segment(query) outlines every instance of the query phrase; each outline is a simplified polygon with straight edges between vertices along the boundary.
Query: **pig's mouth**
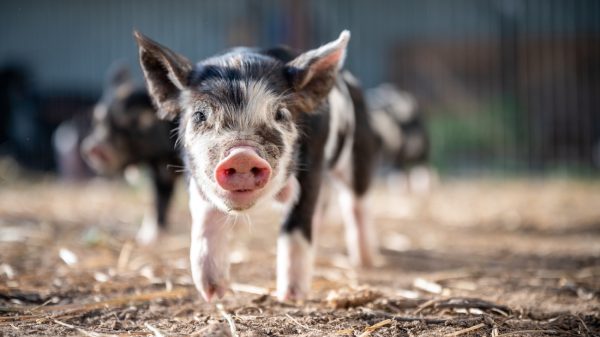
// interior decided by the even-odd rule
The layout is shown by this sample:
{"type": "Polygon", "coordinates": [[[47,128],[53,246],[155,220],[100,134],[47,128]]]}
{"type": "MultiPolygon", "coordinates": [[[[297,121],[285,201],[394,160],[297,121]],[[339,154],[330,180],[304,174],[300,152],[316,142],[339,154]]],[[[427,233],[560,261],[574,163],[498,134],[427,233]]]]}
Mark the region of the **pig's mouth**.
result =
{"type": "Polygon", "coordinates": [[[226,191],[223,193],[222,198],[229,209],[233,211],[242,211],[252,208],[262,194],[263,190],[243,189],[237,189],[239,190],[226,191]]]}

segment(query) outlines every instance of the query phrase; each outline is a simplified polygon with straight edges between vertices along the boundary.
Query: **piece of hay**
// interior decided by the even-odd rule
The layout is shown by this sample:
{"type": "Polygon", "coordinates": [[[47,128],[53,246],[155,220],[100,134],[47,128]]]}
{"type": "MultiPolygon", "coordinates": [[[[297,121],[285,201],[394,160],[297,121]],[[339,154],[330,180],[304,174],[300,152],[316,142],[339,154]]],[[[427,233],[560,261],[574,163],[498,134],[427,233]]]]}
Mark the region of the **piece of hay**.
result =
{"type": "Polygon", "coordinates": [[[359,337],[364,337],[368,336],[373,332],[383,327],[392,323],[394,321],[391,319],[387,319],[382,321],[381,321],[373,325],[366,327],[364,331],[359,337]]]}
{"type": "Polygon", "coordinates": [[[474,326],[457,331],[444,335],[446,337],[453,337],[457,336],[470,332],[480,329],[486,326],[486,324],[485,323],[481,323],[474,326]]]}
{"type": "Polygon", "coordinates": [[[54,318],[53,322],[62,326],[72,329],[76,330],[80,333],[85,336],[92,337],[115,337],[118,335],[113,334],[109,334],[99,333],[91,331],[88,331],[81,328],[61,321],[54,318]]]}
{"type": "Polygon", "coordinates": [[[225,311],[224,307],[221,303],[217,303],[216,306],[222,316],[224,317],[228,324],[230,329],[231,335],[233,337],[238,337],[237,329],[235,325],[235,323],[231,315],[225,311]]]}
{"type": "Polygon", "coordinates": [[[342,329],[344,330],[339,330],[334,333],[337,335],[353,335],[354,330],[352,329],[342,329]]]}
{"type": "Polygon", "coordinates": [[[145,325],[145,327],[153,333],[155,337],[165,337],[165,336],[160,330],[146,322],[144,325],[145,325]]]}
{"type": "Polygon", "coordinates": [[[289,314],[285,314],[285,316],[289,319],[295,324],[305,329],[305,330],[309,330],[318,331],[318,330],[311,328],[301,323],[290,315],[289,314]]]}

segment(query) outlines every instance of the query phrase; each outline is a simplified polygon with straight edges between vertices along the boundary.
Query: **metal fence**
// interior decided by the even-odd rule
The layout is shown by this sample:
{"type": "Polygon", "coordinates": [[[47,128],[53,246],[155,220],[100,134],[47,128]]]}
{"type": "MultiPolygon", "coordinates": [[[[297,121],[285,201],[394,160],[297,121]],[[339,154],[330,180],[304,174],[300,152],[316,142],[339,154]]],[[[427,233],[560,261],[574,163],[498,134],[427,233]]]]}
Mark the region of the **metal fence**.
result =
{"type": "Polygon", "coordinates": [[[361,80],[366,88],[385,82],[393,82],[416,95],[426,115],[432,140],[432,163],[443,171],[451,173],[480,171],[545,173],[560,171],[595,174],[600,162],[600,0],[456,0],[386,1],[334,0],[241,1],[229,0],[180,1],[138,0],[80,1],[74,0],[0,2],[0,48],[2,119],[0,134],[0,153],[20,151],[37,167],[49,169],[54,165],[48,153],[49,135],[58,124],[95,99],[99,93],[108,67],[118,59],[126,63],[140,75],[131,31],[137,29],[193,59],[201,59],[233,45],[254,45],[267,46],[283,43],[299,48],[306,48],[335,38],[343,28],[353,32],[346,64],[361,80]],[[37,103],[27,105],[6,93],[16,84],[28,87],[29,98],[37,103]],[[14,146],[27,137],[31,148],[24,150],[14,146]],[[18,109],[29,111],[15,115],[18,109]]]}

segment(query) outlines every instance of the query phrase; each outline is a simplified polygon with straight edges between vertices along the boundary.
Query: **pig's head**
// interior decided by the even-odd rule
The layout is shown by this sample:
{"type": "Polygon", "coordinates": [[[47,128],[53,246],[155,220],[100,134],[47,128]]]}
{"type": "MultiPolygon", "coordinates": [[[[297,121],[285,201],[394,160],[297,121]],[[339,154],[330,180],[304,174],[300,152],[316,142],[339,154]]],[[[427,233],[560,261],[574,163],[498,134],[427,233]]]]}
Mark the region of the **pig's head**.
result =
{"type": "Polygon", "coordinates": [[[84,140],[81,148],[82,156],[88,165],[97,173],[110,175],[120,172],[126,165],[136,162],[148,146],[149,138],[151,142],[158,137],[156,128],[165,123],[159,120],[146,92],[135,88],[128,69],[123,66],[115,66],[109,73],[102,97],[94,107],[91,133],[84,140]]]}
{"type": "Polygon", "coordinates": [[[134,34],[139,45],[140,61],[151,97],[158,109],[159,117],[166,119],[179,119],[180,141],[187,159],[187,166],[193,179],[206,199],[223,211],[245,211],[261,200],[271,198],[284,189],[288,180],[297,169],[306,169],[297,165],[295,156],[298,137],[303,131],[299,122],[304,114],[315,114],[331,89],[344,58],[350,32],[344,31],[337,40],[318,48],[296,56],[283,50],[271,53],[262,53],[252,49],[240,48],[219,56],[207,59],[195,65],[182,56],[138,33],[134,34]]]}

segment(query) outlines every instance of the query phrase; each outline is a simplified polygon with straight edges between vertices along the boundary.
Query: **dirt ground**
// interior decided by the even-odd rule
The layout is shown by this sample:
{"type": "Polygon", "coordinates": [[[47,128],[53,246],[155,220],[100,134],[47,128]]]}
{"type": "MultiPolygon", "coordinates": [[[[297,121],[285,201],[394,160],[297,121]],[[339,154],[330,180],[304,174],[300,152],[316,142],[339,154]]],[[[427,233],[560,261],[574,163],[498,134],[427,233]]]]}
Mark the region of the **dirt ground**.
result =
{"type": "Polygon", "coordinates": [[[191,283],[188,264],[189,224],[185,191],[180,187],[171,215],[172,229],[153,247],[139,247],[131,241],[151,199],[145,188],[98,180],[85,184],[61,183],[49,178],[31,182],[20,180],[0,185],[0,336],[38,335],[43,336],[232,336],[600,336],[600,181],[504,179],[500,180],[451,180],[443,182],[428,196],[403,196],[389,193],[382,185],[375,190],[370,203],[382,248],[383,266],[369,270],[353,270],[346,259],[342,224],[333,208],[320,234],[312,297],[302,303],[280,303],[269,294],[274,289],[277,224],[267,219],[237,224],[231,245],[233,292],[217,303],[203,303],[191,283]]]}

